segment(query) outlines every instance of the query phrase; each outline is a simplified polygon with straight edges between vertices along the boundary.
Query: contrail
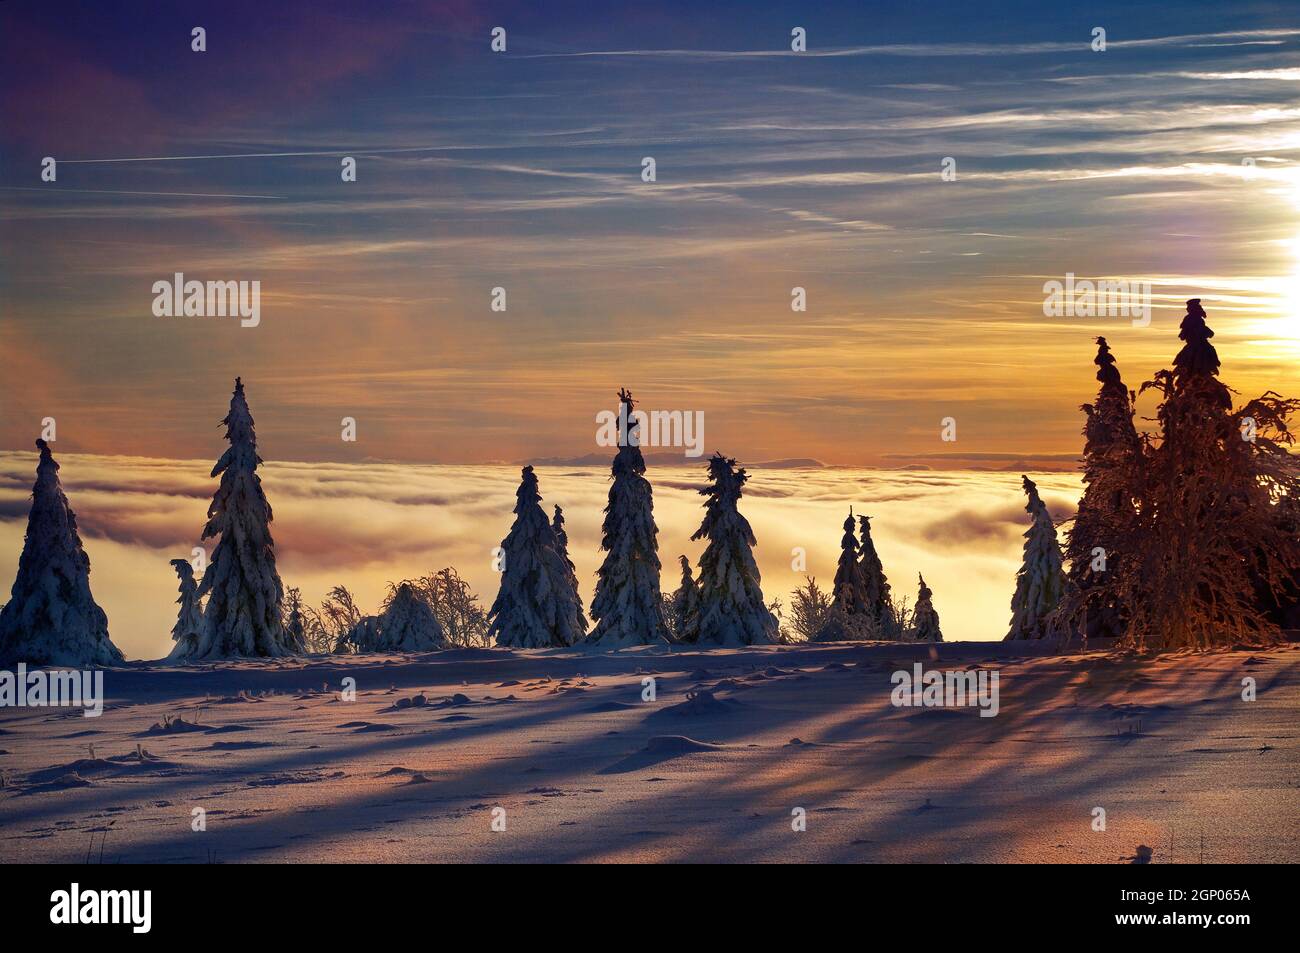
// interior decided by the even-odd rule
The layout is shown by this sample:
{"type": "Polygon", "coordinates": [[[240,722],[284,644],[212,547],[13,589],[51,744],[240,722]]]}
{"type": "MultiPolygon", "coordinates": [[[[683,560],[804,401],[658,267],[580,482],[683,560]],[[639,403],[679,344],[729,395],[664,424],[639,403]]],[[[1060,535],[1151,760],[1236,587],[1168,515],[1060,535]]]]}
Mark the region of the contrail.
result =
{"type": "Polygon", "coordinates": [[[59,164],[79,164],[144,162],[257,158],[299,157],[342,156],[354,153],[361,155],[392,154],[419,152],[426,152],[464,148],[451,145],[380,149],[357,148],[326,151],[304,151],[261,153],[190,155],[81,159],[58,159],[59,164]]]}
{"type": "MultiPolygon", "coordinates": [[[[993,43],[904,43],[811,49],[797,53],[788,49],[749,50],[664,49],[583,51],[523,54],[513,57],[519,59],[616,57],[662,57],[724,60],[798,57],[819,58],[857,57],[882,55],[901,56],[979,56],[1024,55],[1077,52],[1089,48],[1086,39],[1078,41],[1047,41],[1001,44],[993,43]]],[[[1237,45],[1280,44],[1282,39],[1300,35],[1300,29],[1270,29],[1138,38],[1111,38],[1108,45],[1113,48],[1175,46],[1196,46],[1200,41],[1217,40],[1234,41],[1214,45],[1237,45]]]]}

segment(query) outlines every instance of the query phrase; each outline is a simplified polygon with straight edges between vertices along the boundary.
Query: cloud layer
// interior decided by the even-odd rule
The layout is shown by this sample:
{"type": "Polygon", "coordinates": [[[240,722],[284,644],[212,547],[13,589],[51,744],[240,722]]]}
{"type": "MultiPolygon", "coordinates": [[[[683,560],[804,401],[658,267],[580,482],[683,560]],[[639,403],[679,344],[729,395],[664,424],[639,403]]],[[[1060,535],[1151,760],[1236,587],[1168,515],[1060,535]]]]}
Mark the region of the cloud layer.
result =
{"type": "MultiPolygon", "coordinates": [[[[1017,474],[826,469],[755,471],[742,504],[760,542],[756,551],[768,600],[787,597],[803,576],[791,567],[796,547],[806,550],[807,568],[826,587],[833,578],[842,524],[850,506],[873,517],[873,534],[895,592],[914,601],[917,571],[925,573],[949,639],[998,639],[1004,634],[1026,520],[1017,474]]],[[[272,463],[260,471],[275,514],[273,528],[281,576],[314,603],[338,582],[354,590],[363,606],[376,607],[387,583],[455,565],[490,606],[499,579],[491,567],[492,550],[509,530],[518,468],[272,463]]],[[[176,585],[168,560],[188,556],[201,530],[212,485],[205,462],[59,454],[62,478],[92,561],[92,589],[110,617],[110,632],[129,657],[157,658],[169,649],[176,585]]],[[[540,467],[538,471],[545,506],[562,505],[585,602],[591,597],[609,474],[602,468],[540,467]]],[[[652,468],[664,588],[676,588],[678,553],[697,559],[702,546],[688,539],[700,523],[702,470],[652,468]]],[[[35,454],[0,453],[0,586],[13,579],[22,545],[35,454]]],[[[1076,476],[1046,473],[1038,478],[1045,497],[1058,518],[1071,512],[1080,487],[1076,476]]]]}

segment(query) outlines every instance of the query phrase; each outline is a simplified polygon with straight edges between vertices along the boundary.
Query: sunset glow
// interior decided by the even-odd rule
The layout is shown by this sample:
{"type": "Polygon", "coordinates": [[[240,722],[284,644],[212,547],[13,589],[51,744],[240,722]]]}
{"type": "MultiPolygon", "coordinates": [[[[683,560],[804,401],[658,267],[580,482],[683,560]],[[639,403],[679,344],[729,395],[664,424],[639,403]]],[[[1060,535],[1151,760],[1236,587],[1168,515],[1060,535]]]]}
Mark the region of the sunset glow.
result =
{"type": "MultiPolygon", "coordinates": [[[[294,9],[223,46],[236,61],[189,53],[131,55],[189,23],[164,9],[121,43],[99,44],[108,12],[89,13],[71,30],[48,14],[7,12],[0,240],[4,263],[0,446],[26,450],[38,420],[55,415],[65,450],[201,458],[232,377],[253,383],[261,437],[271,459],[469,463],[577,456],[592,451],[592,418],[626,385],[654,407],[704,411],[709,443],[749,461],[803,456],[843,465],[890,465],[964,453],[1059,454],[1078,450],[1078,406],[1092,390],[1091,338],[1105,332],[1135,384],[1171,359],[1182,300],[1202,296],[1223,344],[1226,376],[1241,393],[1297,387],[1297,28],[1196,6],[1144,22],[1121,5],[1091,12],[1111,25],[1109,49],[1091,52],[1086,27],[1048,11],[998,22],[955,4],[936,16],[897,15],[886,30],[863,10],[809,18],[810,53],[783,56],[784,12],[705,13],[596,26],[517,7],[509,60],[458,39],[492,25],[473,5],[417,4],[403,14],[311,14],[294,9]],[[1043,284],[1066,275],[1153,280],[1154,317],[1146,328],[1113,318],[1043,318],[1043,284]],[[260,279],[262,324],[152,316],[150,285],[181,271],[202,279],[260,279]],[[960,445],[938,442],[940,419],[961,420],[960,445]],[[343,415],[361,422],[355,445],[336,439],[343,415]],[[59,159],[57,182],[39,181],[41,157],[59,159]],[[358,159],[357,182],[340,182],[340,157],[358,159]],[[509,289],[508,311],[489,310],[492,288],[509,289]],[[642,157],[657,158],[657,182],[640,181],[642,157]],[[807,289],[807,312],[790,311],[792,287],[807,289]],[[943,158],[955,159],[955,181],[940,178],[943,158]]],[[[213,36],[245,30],[238,4],[207,25],[213,36]]]]}

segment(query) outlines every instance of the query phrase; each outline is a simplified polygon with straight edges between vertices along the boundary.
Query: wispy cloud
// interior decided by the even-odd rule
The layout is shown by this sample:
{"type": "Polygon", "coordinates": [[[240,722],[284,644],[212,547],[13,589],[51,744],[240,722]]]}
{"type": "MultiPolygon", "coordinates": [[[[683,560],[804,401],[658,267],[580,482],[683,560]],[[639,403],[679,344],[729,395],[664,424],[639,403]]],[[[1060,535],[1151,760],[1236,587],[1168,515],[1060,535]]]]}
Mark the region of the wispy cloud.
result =
{"type": "MultiPolygon", "coordinates": [[[[795,57],[828,58],[888,56],[917,57],[941,57],[1041,55],[1090,51],[1091,36],[1085,33],[1078,41],[1052,41],[997,43],[909,43],[877,44],[819,49],[812,45],[804,52],[795,53],[788,49],[756,50],[634,49],[535,53],[523,54],[523,58],[655,57],[721,61],[795,57]]],[[[1200,48],[1210,43],[1220,46],[1240,45],[1275,44],[1300,34],[1300,30],[1272,29],[1109,39],[1108,46],[1117,48],[1186,47],[1200,48]]]]}

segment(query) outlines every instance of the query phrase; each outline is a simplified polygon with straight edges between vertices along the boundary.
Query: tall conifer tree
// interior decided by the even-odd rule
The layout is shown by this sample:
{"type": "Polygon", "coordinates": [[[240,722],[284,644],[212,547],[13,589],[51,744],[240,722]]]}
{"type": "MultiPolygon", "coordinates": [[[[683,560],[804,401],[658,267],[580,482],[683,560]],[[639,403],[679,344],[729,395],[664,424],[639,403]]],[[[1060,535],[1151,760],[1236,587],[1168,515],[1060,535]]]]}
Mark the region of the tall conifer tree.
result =
{"type": "Polygon", "coordinates": [[[575,566],[569,556],[568,539],[562,508],[556,503],[553,510],[552,529],[556,542],[557,550],[567,568],[567,578],[569,591],[564,598],[577,606],[578,618],[578,625],[584,638],[589,626],[583,609],[575,566]]]}
{"type": "Polygon", "coordinates": [[[525,648],[543,648],[573,645],[586,635],[586,623],[576,591],[570,580],[572,568],[562,553],[552,525],[541,508],[537,477],[531,465],[521,470],[521,481],[516,495],[515,520],[502,545],[504,563],[498,595],[489,613],[489,632],[498,645],[525,648]]]}
{"type": "Polygon", "coordinates": [[[1027,497],[1026,511],[1030,514],[1031,524],[1025,535],[1023,562],[1017,576],[1017,584],[1011,605],[1013,614],[1007,640],[1039,639],[1048,635],[1048,618],[1057,607],[1063,592],[1065,579],[1062,569],[1062,558],[1055,527],[1046,506],[1040,498],[1035,484],[1026,476],[1022,476],[1023,487],[1027,497]]]}
{"type": "Polygon", "coordinates": [[[1107,596],[1107,587],[1097,585],[1105,573],[1126,572],[1125,541],[1131,533],[1136,514],[1132,489],[1127,483],[1133,467],[1142,454],[1142,445],[1134,424],[1133,396],[1124,384],[1105,337],[1097,337],[1098,351],[1094,361],[1100,386],[1095,404],[1081,405],[1086,416],[1083,473],[1085,490],[1068,534],[1065,555],[1069,565],[1066,594],[1057,616],[1060,630],[1071,633],[1085,631],[1090,638],[1119,636],[1123,630],[1122,608],[1107,596]]]}
{"type": "Polygon", "coordinates": [[[1300,403],[1269,392],[1233,412],[1230,390],[1218,379],[1219,359],[1200,299],[1190,299],[1180,329],[1181,348],[1171,370],[1162,370],[1142,389],[1155,388],[1163,397],[1157,412],[1160,440],[1149,439],[1144,453],[1129,471],[1129,485],[1134,488],[1136,517],[1123,551],[1132,561],[1124,573],[1108,574],[1104,595],[1122,607],[1126,626],[1121,643],[1134,648],[1159,650],[1202,649],[1238,643],[1262,644],[1280,637],[1271,609],[1293,594],[1290,584],[1300,570],[1300,547],[1291,515],[1300,492],[1300,477],[1288,447],[1294,440],[1287,423],[1300,409],[1300,403]]]}
{"type": "Polygon", "coordinates": [[[24,543],[10,599],[0,612],[0,663],[78,667],[107,666],[123,663],[123,655],[110,639],[106,614],[95,601],[89,584],[90,562],[79,537],[76,519],[58,477],[59,468],[46,441],[38,438],[39,459],[24,543]]]}
{"type": "Polygon", "coordinates": [[[708,464],[709,485],[698,490],[706,498],[704,519],[691,540],[708,540],[699,562],[699,603],[696,641],[701,643],[731,646],[774,643],[779,641],[777,620],[764,601],[759,570],[752,552],[756,539],[748,522],[737,508],[748,476],[745,470],[737,467],[735,460],[716,452],[708,464]]]}
{"type": "Polygon", "coordinates": [[[587,640],[593,643],[613,647],[669,641],[669,633],[665,623],[660,582],[661,566],[657,549],[657,529],[653,514],[653,496],[640,446],[640,421],[633,413],[635,405],[631,394],[624,389],[619,391],[619,446],[611,467],[611,483],[602,531],[602,548],[607,555],[597,571],[597,584],[589,612],[595,625],[587,640]]]}
{"type": "Polygon", "coordinates": [[[858,539],[854,534],[855,520],[851,509],[843,525],[844,531],[841,541],[841,551],[833,584],[833,607],[848,615],[870,615],[870,602],[863,576],[858,539]]]}
{"type": "Polygon", "coordinates": [[[295,654],[300,651],[282,625],[283,586],[278,573],[270,527],[273,516],[256,470],[263,462],[257,452],[253,418],[250,413],[241,379],[237,376],[228,414],[223,420],[230,445],[210,473],[221,481],[210,505],[202,539],[219,538],[199,588],[199,596],[207,596],[204,630],[189,661],[242,657],[277,657],[295,654]]]}
{"type": "Polygon", "coordinates": [[[871,613],[865,584],[863,579],[858,540],[855,534],[855,519],[851,508],[844,522],[840,554],[832,587],[831,603],[811,641],[830,642],[877,639],[882,637],[877,623],[871,613]]]}
{"type": "Polygon", "coordinates": [[[698,641],[698,623],[700,603],[699,587],[692,574],[692,568],[688,558],[683,555],[679,557],[682,575],[679,587],[672,595],[671,606],[673,626],[677,642],[690,643],[698,641]]]}
{"type": "Polygon", "coordinates": [[[877,552],[870,532],[870,516],[859,515],[859,548],[861,573],[865,595],[865,610],[882,639],[899,639],[902,635],[895,623],[891,590],[883,569],[883,565],[877,552]]]}

